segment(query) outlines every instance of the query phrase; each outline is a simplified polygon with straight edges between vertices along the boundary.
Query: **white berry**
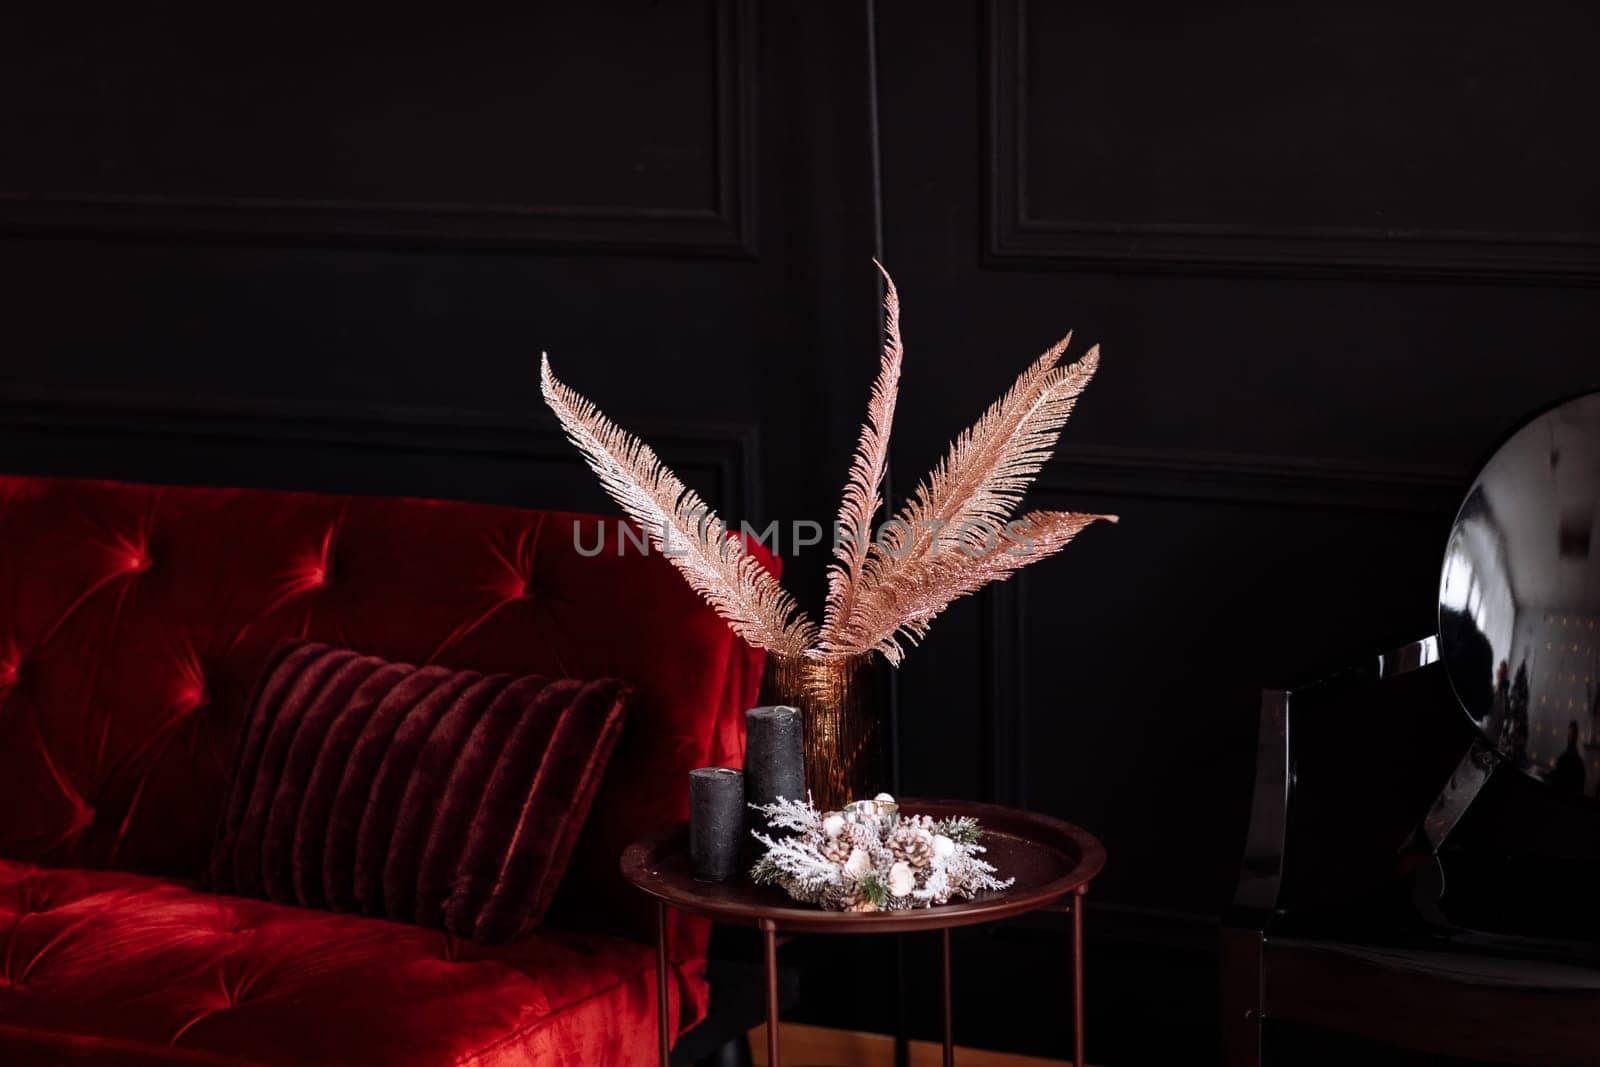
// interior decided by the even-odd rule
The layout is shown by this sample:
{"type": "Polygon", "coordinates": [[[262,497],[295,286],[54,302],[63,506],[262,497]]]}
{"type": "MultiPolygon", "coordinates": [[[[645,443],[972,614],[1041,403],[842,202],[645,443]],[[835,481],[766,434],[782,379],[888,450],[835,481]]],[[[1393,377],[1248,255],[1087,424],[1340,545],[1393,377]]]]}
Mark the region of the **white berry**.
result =
{"type": "Polygon", "coordinates": [[[860,878],[872,870],[872,860],[866,851],[858,847],[852,850],[845,864],[844,869],[847,874],[855,878],[860,878]]]}

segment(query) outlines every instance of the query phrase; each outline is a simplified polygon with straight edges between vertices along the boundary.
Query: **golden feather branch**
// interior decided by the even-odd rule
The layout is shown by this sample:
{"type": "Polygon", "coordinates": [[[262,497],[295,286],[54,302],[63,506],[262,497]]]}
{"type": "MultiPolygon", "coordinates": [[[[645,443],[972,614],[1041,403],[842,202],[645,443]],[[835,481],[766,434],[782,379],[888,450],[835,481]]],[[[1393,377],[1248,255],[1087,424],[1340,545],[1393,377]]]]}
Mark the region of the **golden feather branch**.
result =
{"type": "Polygon", "coordinates": [[[910,500],[888,527],[890,552],[879,550],[868,564],[869,582],[879,579],[884,571],[908,567],[935,547],[954,547],[966,540],[966,527],[1003,523],[1013,514],[1028,486],[1052,453],[1077,399],[1098,368],[1098,348],[1093,348],[1082,359],[1066,368],[1056,366],[1071,339],[1070,333],[1031,364],[1003,396],[953,442],[945,457],[916,488],[910,500]]]}
{"type": "Polygon", "coordinates": [[[844,490],[835,533],[836,562],[829,567],[829,583],[821,640],[825,647],[850,622],[862,573],[873,535],[872,522],[882,504],[881,490],[888,466],[890,436],[897,397],[903,352],[899,323],[899,301],[893,281],[885,269],[875,262],[885,281],[884,316],[884,336],[879,371],[871,389],[867,413],[844,490]]]}
{"type": "Polygon", "coordinates": [[[1117,516],[1037,510],[1004,524],[974,523],[969,537],[958,546],[937,545],[913,567],[887,573],[865,594],[850,631],[840,640],[840,655],[876,650],[896,665],[903,659],[906,644],[916,644],[926,635],[933,619],[953,602],[1063,549],[1081,530],[1098,521],[1117,522],[1117,516]]]}
{"type": "Polygon", "coordinates": [[[1067,368],[1057,366],[1070,340],[1070,334],[1039,357],[973,426],[964,431],[875,543],[864,566],[851,619],[823,635],[824,649],[841,656],[876,649],[897,663],[903,653],[894,635],[918,641],[934,615],[954,600],[1064,546],[1065,540],[1047,553],[1006,552],[1007,558],[987,568],[965,567],[958,562],[990,545],[990,555],[1036,474],[1051,455],[1077,400],[1099,366],[1097,347],[1067,368]],[[916,623],[908,619],[910,591],[918,591],[916,623]],[[988,575],[971,585],[978,574],[988,575]]]}
{"type": "Polygon", "coordinates": [[[756,558],[747,554],[742,539],[728,536],[719,518],[694,491],[685,486],[645,444],[615,425],[586,399],[553,377],[547,356],[541,359],[541,387],[545,399],[604,487],[625,513],[644,528],[653,547],[669,557],[693,588],[751,645],[794,656],[804,652],[815,642],[815,626],[756,558]]]}

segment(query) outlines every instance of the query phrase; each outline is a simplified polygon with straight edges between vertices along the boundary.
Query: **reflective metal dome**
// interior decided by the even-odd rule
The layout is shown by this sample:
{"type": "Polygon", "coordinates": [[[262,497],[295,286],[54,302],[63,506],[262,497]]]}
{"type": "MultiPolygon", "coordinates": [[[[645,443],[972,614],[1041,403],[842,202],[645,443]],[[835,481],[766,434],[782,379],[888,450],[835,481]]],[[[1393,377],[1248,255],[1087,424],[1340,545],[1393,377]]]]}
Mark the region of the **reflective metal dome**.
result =
{"type": "Polygon", "coordinates": [[[1600,520],[1600,395],[1600,391],[1565,401],[1529,419],[1502,444],[1476,478],[1454,522],[1448,542],[1439,587],[1440,652],[1456,692],[1471,718],[1508,761],[1565,793],[1594,796],[1600,781],[1600,558],[1595,529],[1600,520]]]}

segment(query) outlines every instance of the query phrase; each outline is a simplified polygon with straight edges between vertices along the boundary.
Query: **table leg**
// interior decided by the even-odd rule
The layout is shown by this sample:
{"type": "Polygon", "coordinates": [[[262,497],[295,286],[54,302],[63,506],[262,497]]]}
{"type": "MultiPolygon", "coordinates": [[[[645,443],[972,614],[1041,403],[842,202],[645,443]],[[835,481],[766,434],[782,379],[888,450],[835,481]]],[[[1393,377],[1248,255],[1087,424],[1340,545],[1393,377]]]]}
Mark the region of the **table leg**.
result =
{"type": "Polygon", "coordinates": [[[764,939],[768,1057],[768,1067],[780,1067],[779,1041],[779,1003],[776,940],[776,924],[769,920],[762,920],[760,924],[764,939]]]}
{"type": "Polygon", "coordinates": [[[1072,987],[1074,1043],[1074,1067],[1085,1067],[1083,952],[1083,911],[1086,888],[1080,888],[1072,901],[1072,987]]]}
{"type": "Polygon", "coordinates": [[[669,1067],[671,1038],[668,1019],[667,916],[667,903],[658,900],[657,907],[656,983],[657,993],[659,1052],[659,1067],[669,1067]]]}
{"type": "Polygon", "coordinates": [[[954,1067],[953,1018],[951,942],[951,932],[948,927],[941,930],[942,948],[942,989],[943,1011],[943,1067],[954,1067]]]}

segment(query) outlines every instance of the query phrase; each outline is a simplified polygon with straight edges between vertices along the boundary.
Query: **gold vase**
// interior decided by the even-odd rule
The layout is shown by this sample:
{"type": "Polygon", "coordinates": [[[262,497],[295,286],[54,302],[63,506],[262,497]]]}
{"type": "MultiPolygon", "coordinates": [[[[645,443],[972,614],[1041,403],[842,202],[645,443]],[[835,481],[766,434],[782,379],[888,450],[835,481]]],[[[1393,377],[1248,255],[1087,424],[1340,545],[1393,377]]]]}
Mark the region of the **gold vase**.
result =
{"type": "Polygon", "coordinates": [[[788,704],[802,709],[806,784],[815,805],[822,811],[839,810],[853,800],[872,797],[885,788],[885,733],[871,654],[833,659],[768,653],[761,691],[762,705],[788,704]]]}

